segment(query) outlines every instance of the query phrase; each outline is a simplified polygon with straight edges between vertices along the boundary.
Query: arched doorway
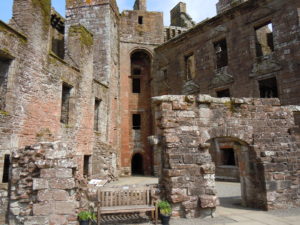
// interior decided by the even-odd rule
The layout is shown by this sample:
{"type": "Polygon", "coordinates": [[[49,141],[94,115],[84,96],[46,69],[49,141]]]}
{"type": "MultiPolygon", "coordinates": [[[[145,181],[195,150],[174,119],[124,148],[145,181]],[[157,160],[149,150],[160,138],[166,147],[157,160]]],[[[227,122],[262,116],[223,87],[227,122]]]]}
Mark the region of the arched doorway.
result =
{"type": "Polygon", "coordinates": [[[131,169],[132,175],[144,175],[144,169],[143,160],[143,156],[139,153],[137,153],[133,155],[131,165],[131,169]]]}

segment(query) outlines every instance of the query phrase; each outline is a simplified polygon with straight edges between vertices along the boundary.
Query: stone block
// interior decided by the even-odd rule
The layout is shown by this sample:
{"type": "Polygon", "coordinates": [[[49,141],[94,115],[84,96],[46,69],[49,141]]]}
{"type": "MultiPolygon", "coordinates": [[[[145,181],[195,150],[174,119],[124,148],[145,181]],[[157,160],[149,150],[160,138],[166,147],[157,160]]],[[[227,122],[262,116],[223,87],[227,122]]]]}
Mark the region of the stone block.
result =
{"type": "Polygon", "coordinates": [[[38,201],[51,201],[53,199],[52,195],[52,191],[48,190],[42,190],[38,191],[38,196],[37,194],[38,201]]]}
{"type": "Polygon", "coordinates": [[[52,225],[67,225],[68,223],[67,216],[63,215],[50,215],[49,218],[49,224],[52,225]]]}
{"type": "Polygon", "coordinates": [[[201,195],[200,197],[199,195],[200,203],[201,208],[213,208],[217,206],[218,204],[219,206],[219,201],[217,196],[211,195],[201,195]]]}
{"type": "Polygon", "coordinates": [[[29,216],[27,217],[26,218],[24,224],[25,225],[49,225],[49,218],[46,216],[29,216]]]}
{"type": "Polygon", "coordinates": [[[50,188],[55,189],[60,189],[64,190],[71,189],[75,188],[75,182],[74,178],[62,179],[64,178],[54,178],[49,180],[49,184],[50,188]]]}
{"type": "Polygon", "coordinates": [[[45,216],[50,215],[54,213],[54,206],[55,208],[54,202],[52,202],[48,201],[50,202],[46,202],[35,204],[33,204],[33,214],[36,216],[45,216]]]}
{"type": "Polygon", "coordinates": [[[33,190],[37,190],[48,189],[49,187],[48,180],[40,178],[34,178],[33,181],[33,190]]]}
{"type": "Polygon", "coordinates": [[[61,201],[60,202],[56,202],[55,205],[55,213],[59,215],[64,215],[75,214],[76,207],[76,203],[75,202],[61,201]]]}
{"type": "Polygon", "coordinates": [[[67,191],[61,190],[53,190],[52,193],[53,199],[57,201],[67,201],[69,197],[69,193],[67,191]]]}
{"type": "Polygon", "coordinates": [[[56,169],[50,168],[46,169],[41,169],[41,173],[40,176],[42,178],[55,178],[56,176],[56,169]]]}

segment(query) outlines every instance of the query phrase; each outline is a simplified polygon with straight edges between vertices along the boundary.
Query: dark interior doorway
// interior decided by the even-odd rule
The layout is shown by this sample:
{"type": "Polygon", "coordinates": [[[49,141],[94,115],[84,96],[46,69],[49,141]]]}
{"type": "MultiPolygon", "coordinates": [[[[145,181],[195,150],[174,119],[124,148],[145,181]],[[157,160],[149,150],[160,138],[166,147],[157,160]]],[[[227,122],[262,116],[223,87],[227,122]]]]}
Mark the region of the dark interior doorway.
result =
{"type": "Polygon", "coordinates": [[[137,153],[138,154],[134,154],[133,158],[132,156],[132,161],[131,165],[132,171],[132,175],[144,175],[143,162],[143,158],[141,154],[137,153]]]}

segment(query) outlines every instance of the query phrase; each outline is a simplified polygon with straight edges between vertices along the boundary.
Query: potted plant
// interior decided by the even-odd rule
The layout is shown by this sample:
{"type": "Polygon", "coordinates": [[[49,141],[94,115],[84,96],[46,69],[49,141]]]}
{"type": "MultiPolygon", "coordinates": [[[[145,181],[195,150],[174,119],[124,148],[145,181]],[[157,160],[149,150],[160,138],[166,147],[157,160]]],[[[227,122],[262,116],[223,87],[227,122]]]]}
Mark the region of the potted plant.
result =
{"type": "Polygon", "coordinates": [[[170,218],[172,213],[172,209],[170,203],[167,201],[160,201],[158,204],[158,206],[160,213],[161,220],[163,225],[169,225],[170,218]]]}
{"type": "Polygon", "coordinates": [[[94,213],[87,211],[81,211],[78,215],[78,220],[79,218],[80,225],[89,225],[90,223],[90,221],[96,221],[96,217],[95,213],[94,213]]]}

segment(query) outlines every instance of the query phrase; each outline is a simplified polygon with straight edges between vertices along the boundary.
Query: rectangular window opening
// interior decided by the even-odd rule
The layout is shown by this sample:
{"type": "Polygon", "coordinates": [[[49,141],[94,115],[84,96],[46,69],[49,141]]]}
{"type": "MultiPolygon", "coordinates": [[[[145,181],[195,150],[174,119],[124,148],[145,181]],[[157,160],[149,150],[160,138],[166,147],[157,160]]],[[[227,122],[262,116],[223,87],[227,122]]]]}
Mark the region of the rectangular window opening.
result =
{"type": "Polygon", "coordinates": [[[7,89],[8,73],[11,62],[11,60],[9,59],[3,58],[2,59],[0,55],[0,109],[3,110],[5,109],[5,98],[7,91],[7,89]]]}
{"type": "Polygon", "coordinates": [[[256,56],[259,57],[271,54],[274,50],[273,31],[273,26],[271,22],[268,23],[262,26],[255,28],[256,36],[256,56]]]}
{"type": "Polygon", "coordinates": [[[234,166],[236,165],[234,149],[230,148],[223,148],[225,149],[220,149],[221,153],[221,161],[222,165],[234,166]]]}
{"type": "Polygon", "coordinates": [[[133,78],[132,81],[132,92],[135,93],[140,93],[141,91],[140,79],[138,78],[133,78]]]}
{"type": "Polygon", "coordinates": [[[300,112],[294,112],[294,116],[295,124],[296,125],[300,128],[300,112]]]}
{"type": "Polygon", "coordinates": [[[73,87],[65,83],[63,83],[62,88],[62,94],[61,111],[61,123],[68,124],[69,120],[70,106],[70,100],[72,88],[73,87]]]}
{"type": "Polygon", "coordinates": [[[9,178],[10,164],[10,155],[6,154],[5,156],[4,154],[4,161],[3,174],[2,183],[7,183],[9,182],[9,178]]]}
{"type": "Polygon", "coordinates": [[[139,24],[143,24],[143,16],[139,16],[138,18],[138,22],[139,24]]]}
{"type": "Polygon", "coordinates": [[[56,54],[59,58],[64,59],[64,39],[60,39],[52,38],[52,52],[56,54]]]}
{"type": "Polygon", "coordinates": [[[216,63],[217,69],[224,67],[228,65],[228,57],[227,46],[226,39],[224,39],[214,43],[214,47],[216,56],[216,63]]]}
{"type": "Polygon", "coordinates": [[[91,156],[89,155],[84,155],[84,161],[83,170],[83,174],[86,178],[87,177],[90,175],[90,162],[91,156]]]}
{"type": "Polygon", "coordinates": [[[186,78],[187,80],[191,80],[191,79],[195,78],[195,59],[194,54],[190,54],[192,55],[185,56],[185,70],[186,78]]]}
{"type": "Polygon", "coordinates": [[[140,130],[141,128],[141,115],[139,114],[133,114],[132,117],[132,129],[136,130],[140,130]]]}
{"type": "Polygon", "coordinates": [[[96,98],[95,100],[94,111],[94,129],[95,131],[99,131],[99,124],[100,120],[99,122],[100,116],[100,106],[101,100],[96,98]]]}
{"type": "Polygon", "coordinates": [[[260,97],[263,98],[278,98],[278,94],[277,81],[275,77],[267,79],[258,81],[259,83],[260,97]]]}
{"type": "Polygon", "coordinates": [[[230,94],[230,90],[229,89],[225,89],[223,90],[217,91],[216,94],[217,92],[217,97],[220,98],[227,97],[231,97],[230,94]]]}

